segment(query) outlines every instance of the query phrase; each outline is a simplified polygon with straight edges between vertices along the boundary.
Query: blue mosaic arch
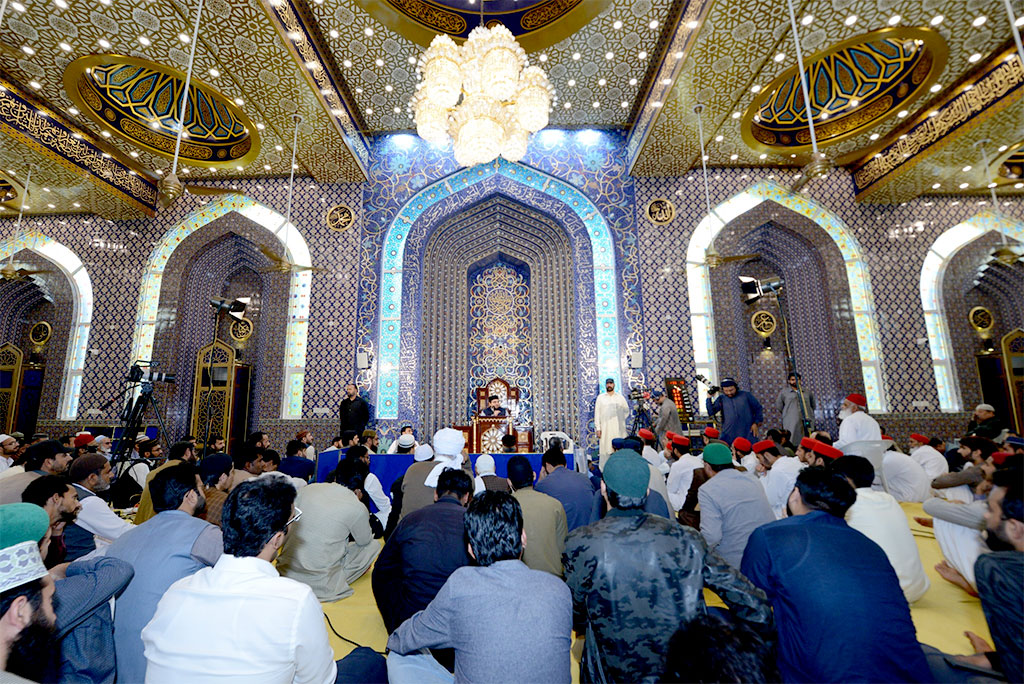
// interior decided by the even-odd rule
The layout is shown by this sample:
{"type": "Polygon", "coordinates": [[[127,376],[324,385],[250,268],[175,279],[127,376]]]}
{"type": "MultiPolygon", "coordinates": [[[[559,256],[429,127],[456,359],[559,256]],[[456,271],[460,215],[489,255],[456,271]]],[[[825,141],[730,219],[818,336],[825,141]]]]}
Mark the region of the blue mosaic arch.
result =
{"type": "MultiPolygon", "coordinates": [[[[411,232],[418,228],[417,242],[423,240],[424,226],[454,199],[463,193],[500,192],[516,199],[528,198],[526,204],[557,204],[566,209],[567,217],[580,227],[578,234],[588,239],[593,277],[592,289],[587,298],[593,297],[594,369],[600,377],[612,377],[621,385],[621,368],[619,326],[619,294],[616,285],[616,255],[610,226],[596,205],[582,192],[559,179],[523,165],[500,160],[490,164],[466,169],[423,188],[404,205],[390,222],[384,237],[379,270],[380,293],[377,319],[378,347],[375,360],[377,419],[399,418],[399,396],[403,372],[417,374],[415,356],[403,352],[403,347],[416,343],[409,334],[403,335],[403,296],[405,255],[411,232]]],[[[418,290],[418,283],[412,279],[409,285],[418,290]]]]}

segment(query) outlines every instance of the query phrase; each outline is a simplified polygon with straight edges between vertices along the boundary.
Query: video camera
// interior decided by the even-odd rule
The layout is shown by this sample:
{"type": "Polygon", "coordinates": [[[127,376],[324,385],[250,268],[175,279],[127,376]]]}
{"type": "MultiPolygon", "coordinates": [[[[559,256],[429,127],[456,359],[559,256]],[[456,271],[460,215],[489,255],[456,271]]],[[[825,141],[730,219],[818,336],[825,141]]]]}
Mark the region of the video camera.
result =
{"type": "Polygon", "coordinates": [[[717,393],[721,391],[721,386],[712,385],[710,381],[704,376],[700,374],[696,374],[695,377],[697,380],[708,386],[708,393],[713,394],[717,393]]]}
{"type": "Polygon", "coordinates": [[[158,382],[173,384],[176,382],[176,374],[154,371],[151,365],[144,367],[138,363],[134,363],[131,367],[127,377],[128,382],[136,383],[141,382],[147,383],[158,382]]]}
{"type": "Polygon", "coordinates": [[[630,400],[637,401],[650,398],[650,391],[648,388],[641,386],[636,386],[631,388],[628,396],[630,400]]]}

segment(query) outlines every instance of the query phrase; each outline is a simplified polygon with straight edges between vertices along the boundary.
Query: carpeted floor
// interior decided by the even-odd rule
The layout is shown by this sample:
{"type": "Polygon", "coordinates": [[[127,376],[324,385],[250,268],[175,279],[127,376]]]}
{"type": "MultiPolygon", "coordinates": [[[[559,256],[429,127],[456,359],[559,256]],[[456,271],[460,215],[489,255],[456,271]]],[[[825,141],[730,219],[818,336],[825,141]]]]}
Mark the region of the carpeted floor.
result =
{"type": "MultiPolygon", "coordinates": [[[[913,516],[922,514],[921,504],[904,504],[931,586],[926,594],[911,607],[919,641],[949,653],[971,653],[972,649],[963,632],[970,629],[991,642],[979,601],[941,578],[932,567],[943,559],[938,545],[930,529],[921,527],[913,521],[913,516]]],[[[324,611],[339,634],[348,639],[382,652],[386,646],[387,635],[373,598],[369,572],[352,585],[355,595],[337,602],[323,604],[324,611]]],[[[339,659],[355,647],[339,638],[328,629],[332,645],[339,659]]],[[[723,605],[712,593],[706,592],[708,605],[723,605]]],[[[578,666],[573,665],[573,682],[578,681],[578,666]]],[[[574,648],[574,660],[578,659],[579,648],[574,648]]]]}

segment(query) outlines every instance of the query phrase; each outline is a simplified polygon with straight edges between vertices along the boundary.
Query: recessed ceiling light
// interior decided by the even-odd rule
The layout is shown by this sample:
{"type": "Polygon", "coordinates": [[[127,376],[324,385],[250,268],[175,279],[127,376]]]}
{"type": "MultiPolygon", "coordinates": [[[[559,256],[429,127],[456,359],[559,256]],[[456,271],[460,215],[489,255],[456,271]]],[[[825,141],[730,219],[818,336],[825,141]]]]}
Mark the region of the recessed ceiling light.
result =
{"type": "Polygon", "coordinates": [[[724,140],[724,136],[723,135],[719,135],[715,137],[715,141],[717,142],[721,142],[724,140]]]}
{"type": "Polygon", "coordinates": [[[613,22],[613,29],[618,30],[622,28],[623,24],[623,22],[619,20],[617,20],[613,22]]]}
{"type": "Polygon", "coordinates": [[[929,23],[933,26],[937,26],[941,24],[944,20],[944,16],[941,14],[933,16],[929,23]]]}
{"type": "Polygon", "coordinates": [[[570,102],[565,102],[562,106],[566,109],[570,109],[572,105],[571,104],[570,102]]]}
{"type": "Polygon", "coordinates": [[[987,20],[987,17],[983,15],[980,15],[971,22],[974,27],[979,27],[985,24],[987,20]]]}
{"type": "Polygon", "coordinates": [[[51,203],[48,203],[48,208],[54,209],[55,207],[55,205],[51,203]]]}
{"type": "Polygon", "coordinates": [[[151,41],[145,36],[139,36],[138,39],[139,43],[144,46],[149,46],[151,45],[151,41]]]}
{"type": "Polygon", "coordinates": [[[574,52],[572,56],[572,59],[578,61],[581,57],[581,53],[577,52],[574,52]]]}
{"type": "Polygon", "coordinates": [[[675,59],[682,59],[684,55],[683,51],[679,51],[675,53],[674,54],[675,59]]]}
{"type": "Polygon", "coordinates": [[[371,108],[366,108],[365,113],[368,115],[372,115],[373,113],[373,109],[371,108]]]}
{"type": "Polygon", "coordinates": [[[577,84],[576,83],[575,79],[568,79],[570,80],[566,83],[569,87],[573,87],[577,84]]]}
{"type": "Polygon", "coordinates": [[[997,187],[997,183],[993,182],[992,182],[987,185],[988,188],[993,188],[997,187]]]}
{"type": "Polygon", "coordinates": [[[852,107],[856,107],[860,104],[859,100],[855,99],[851,100],[850,99],[849,105],[852,107]]]}
{"type": "Polygon", "coordinates": [[[416,57],[412,56],[409,56],[406,61],[410,64],[415,65],[417,60],[416,61],[416,57]]]}
{"type": "Polygon", "coordinates": [[[369,37],[369,36],[373,36],[374,32],[372,27],[366,27],[364,30],[364,34],[369,37]]]}
{"type": "Polygon", "coordinates": [[[343,61],[343,65],[345,68],[349,68],[353,65],[352,64],[351,60],[346,59],[343,61]]]}
{"type": "Polygon", "coordinates": [[[23,45],[21,49],[26,54],[30,56],[34,55],[35,54],[35,50],[31,47],[27,45],[23,45]]]}
{"type": "Polygon", "coordinates": [[[592,102],[592,107],[595,108],[595,109],[600,107],[600,103],[599,101],[596,101],[592,102]]]}
{"type": "Polygon", "coordinates": [[[257,130],[259,130],[261,131],[265,129],[265,125],[261,123],[257,123],[256,126],[257,130]]]}
{"type": "Polygon", "coordinates": [[[763,153],[759,155],[759,159],[763,160],[767,158],[767,154],[765,153],[763,153]]]}
{"type": "Polygon", "coordinates": [[[19,2],[11,3],[12,8],[20,13],[24,13],[26,10],[25,6],[19,2]]]}
{"type": "Polygon", "coordinates": [[[388,92],[392,92],[393,90],[393,86],[389,84],[388,83],[385,87],[385,91],[388,92]]]}
{"type": "Polygon", "coordinates": [[[809,25],[814,22],[814,17],[812,14],[808,14],[801,18],[801,24],[805,26],[809,25]]]}
{"type": "Polygon", "coordinates": [[[355,90],[356,94],[361,94],[363,93],[363,89],[361,87],[357,87],[355,90]]]}
{"type": "Polygon", "coordinates": [[[190,42],[190,38],[188,34],[182,32],[178,34],[178,38],[180,42],[186,43],[190,42]]]}
{"type": "Polygon", "coordinates": [[[606,79],[602,78],[598,80],[598,85],[601,86],[605,86],[607,82],[606,79]]]}
{"type": "Polygon", "coordinates": [[[1014,188],[1018,189],[1023,188],[1024,188],[1024,183],[1019,182],[1014,184],[1014,188]]]}
{"type": "Polygon", "coordinates": [[[68,5],[66,1],[64,0],[54,0],[54,3],[61,9],[67,9],[68,5]]]}
{"type": "Polygon", "coordinates": [[[311,60],[305,62],[305,65],[308,70],[315,71],[320,69],[320,63],[317,61],[311,60]]]}
{"type": "Polygon", "coordinates": [[[961,183],[959,186],[960,189],[967,189],[965,188],[969,187],[969,183],[963,182],[965,183],[961,183]]]}
{"type": "Polygon", "coordinates": [[[263,168],[268,171],[271,170],[271,165],[265,163],[263,168]]]}
{"type": "Polygon", "coordinates": [[[857,15],[853,14],[845,18],[844,23],[847,26],[851,26],[856,23],[858,19],[857,15]]]}
{"type": "Polygon", "coordinates": [[[973,53],[968,59],[969,63],[974,63],[981,59],[982,56],[981,53],[973,53]]]}
{"type": "Polygon", "coordinates": [[[888,23],[890,26],[894,26],[900,23],[902,18],[899,14],[895,14],[889,18],[888,23]]]}
{"type": "Polygon", "coordinates": [[[932,185],[932,189],[938,189],[941,187],[941,183],[935,183],[932,185]]]}
{"type": "Polygon", "coordinates": [[[665,85],[671,85],[672,81],[671,78],[665,78],[663,79],[662,80],[662,84],[665,85]]]}
{"type": "Polygon", "coordinates": [[[610,51],[605,53],[605,57],[608,61],[614,58],[614,53],[610,51]]]}
{"type": "Polygon", "coordinates": [[[292,31],[288,33],[288,38],[294,42],[299,42],[303,40],[303,34],[298,31],[292,31]]]}
{"type": "Polygon", "coordinates": [[[107,138],[111,137],[111,135],[109,131],[103,130],[101,133],[102,137],[107,138]]]}
{"type": "Polygon", "coordinates": [[[77,208],[80,208],[81,206],[82,205],[78,202],[73,202],[73,206],[77,208]]]}
{"type": "Polygon", "coordinates": [[[642,60],[646,59],[648,55],[646,51],[642,51],[638,53],[638,57],[641,61],[642,60]]]}
{"type": "Polygon", "coordinates": [[[397,106],[393,108],[394,113],[396,114],[400,114],[401,112],[401,108],[397,106]]]}
{"type": "Polygon", "coordinates": [[[334,29],[330,29],[332,30],[329,30],[329,36],[333,39],[337,39],[340,35],[338,31],[334,29]]]}
{"type": "Polygon", "coordinates": [[[934,93],[938,93],[941,89],[942,87],[940,84],[936,83],[930,87],[930,92],[934,93]]]}
{"type": "Polygon", "coordinates": [[[963,173],[964,172],[968,172],[972,170],[972,166],[971,165],[967,165],[962,168],[963,173]]]}
{"type": "Polygon", "coordinates": [[[111,45],[111,43],[105,39],[102,38],[98,40],[98,44],[104,49],[110,49],[111,45]]]}
{"type": "Polygon", "coordinates": [[[541,63],[546,62],[548,58],[546,54],[541,54],[538,58],[538,59],[541,63]]]}
{"type": "Polygon", "coordinates": [[[872,133],[869,137],[869,139],[873,141],[878,139],[879,138],[879,134],[877,133],[872,133]]]}
{"type": "Polygon", "coordinates": [[[779,62],[783,61],[786,57],[786,54],[783,52],[779,52],[774,56],[774,60],[775,62],[779,62]]]}
{"type": "Polygon", "coordinates": [[[238,106],[240,107],[244,105],[244,101],[241,97],[238,97],[234,98],[234,103],[238,106]]]}
{"type": "Polygon", "coordinates": [[[242,170],[243,168],[243,166],[239,165],[237,167],[236,165],[236,170],[242,170]]]}
{"type": "Polygon", "coordinates": [[[933,110],[928,114],[928,118],[932,118],[938,115],[938,110],[933,110]]]}
{"type": "Polygon", "coordinates": [[[655,29],[659,26],[659,22],[655,19],[650,21],[649,26],[651,29],[655,29]]]}
{"type": "Polygon", "coordinates": [[[1000,153],[1004,152],[1008,147],[1005,145],[1003,145],[999,147],[997,151],[1000,153]]]}
{"type": "Polygon", "coordinates": [[[211,77],[216,78],[220,76],[220,73],[218,69],[214,68],[210,68],[208,72],[211,77]]]}
{"type": "Polygon", "coordinates": [[[741,116],[741,112],[737,111],[732,113],[731,118],[736,119],[737,119],[741,116]]]}
{"type": "Polygon", "coordinates": [[[751,86],[750,91],[755,94],[761,91],[761,86],[757,84],[755,84],[751,86]]]}
{"type": "Polygon", "coordinates": [[[139,154],[138,152],[133,150],[129,153],[131,157],[136,158],[138,158],[139,154]]]}
{"type": "Polygon", "coordinates": [[[39,89],[43,86],[37,81],[33,80],[29,82],[30,86],[35,89],[39,89]]]}
{"type": "Polygon", "coordinates": [[[621,108],[628,108],[629,104],[627,101],[622,101],[620,104],[621,108]]]}
{"type": "Polygon", "coordinates": [[[151,121],[149,125],[151,129],[156,130],[160,129],[160,125],[158,121],[154,120],[155,121],[151,121]]]}
{"type": "Polygon", "coordinates": [[[738,154],[734,154],[730,155],[730,160],[735,161],[738,159],[738,154]]]}
{"type": "Polygon", "coordinates": [[[69,113],[74,116],[77,116],[79,112],[76,107],[72,107],[68,109],[69,113]]]}
{"type": "Polygon", "coordinates": [[[651,106],[655,108],[659,108],[661,107],[663,103],[659,101],[651,102],[651,106]]]}
{"type": "MultiPolygon", "coordinates": [[[[1018,17],[1017,18],[1014,23],[1015,26],[1020,27],[1024,26],[1024,15],[1018,17]]],[[[1016,187],[1020,187],[1020,183],[1014,186],[1016,187]]]]}
{"type": "Polygon", "coordinates": [[[69,44],[65,42],[61,42],[60,41],[59,46],[62,50],[67,52],[72,50],[72,46],[69,44]]]}
{"type": "Polygon", "coordinates": [[[375,64],[379,67],[383,67],[384,65],[384,60],[380,58],[375,59],[375,64]]]}
{"type": "Polygon", "coordinates": [[[900,110],[896,115],[900,118],[904,118],[909,114],[909,110],[900,110]]]}
{"type": "Polygon", "coordinates": [[[283,151],[283,147],[279,144],[277,145],[275,145],[275,150],[279,151],[283,151]]]}
{"type": "Polygon", "coordinates": [[[629,85],[634,86],[637,84],[637,79],[635,78],[630,78],[629,82],[629,85]]]}

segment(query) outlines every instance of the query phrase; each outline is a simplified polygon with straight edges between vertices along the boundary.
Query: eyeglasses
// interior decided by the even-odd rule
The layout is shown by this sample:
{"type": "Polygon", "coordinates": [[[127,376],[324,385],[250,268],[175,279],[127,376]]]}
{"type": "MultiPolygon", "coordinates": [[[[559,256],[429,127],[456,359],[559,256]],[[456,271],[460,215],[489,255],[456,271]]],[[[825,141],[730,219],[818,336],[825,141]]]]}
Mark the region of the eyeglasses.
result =
{"type": "Polygon", "coordinates": [[[285,526],[286,528],[296,521],[302,517],[302,511],[296,506],[294,509],[294,515],[287,521],[285,526]]]}

